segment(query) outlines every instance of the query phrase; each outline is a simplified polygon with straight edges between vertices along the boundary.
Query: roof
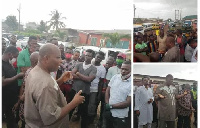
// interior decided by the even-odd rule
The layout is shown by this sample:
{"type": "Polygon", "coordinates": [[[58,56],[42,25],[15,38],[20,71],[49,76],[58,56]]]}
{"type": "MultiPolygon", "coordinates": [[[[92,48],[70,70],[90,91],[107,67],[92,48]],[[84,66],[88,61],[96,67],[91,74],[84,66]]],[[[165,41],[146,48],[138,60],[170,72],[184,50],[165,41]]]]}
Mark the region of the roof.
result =
{"type": "MultiPolygon", "coordinates": [[[[149,76],[151,78],[158,78],[165,79],[165,77],[157,76],[144,75],[140,74],[134,74],[134,76],[141,76],[139,77],[145,76],[149,76]]],[[[174,78],[174,80],[184,81],[193,82],[198,82],[194,80],[189,80],[177,78],[174,78]]]]}
{"type": "Polygon", "coordinates": [[[186,16],[182,19],[188,20],[186,19],[191,19],[189,20],[193,19],[197,19],[197,15],[192,15],[188,16],[186,16]]]}
{"type": "Polygon", "coordinates": [[[131,30],[123,29],[115,29],[113,30],[79,30],[79,32],[87,33],[88,34],[98,34],[111,33],[125,34],[131,34],[131,30]]]}

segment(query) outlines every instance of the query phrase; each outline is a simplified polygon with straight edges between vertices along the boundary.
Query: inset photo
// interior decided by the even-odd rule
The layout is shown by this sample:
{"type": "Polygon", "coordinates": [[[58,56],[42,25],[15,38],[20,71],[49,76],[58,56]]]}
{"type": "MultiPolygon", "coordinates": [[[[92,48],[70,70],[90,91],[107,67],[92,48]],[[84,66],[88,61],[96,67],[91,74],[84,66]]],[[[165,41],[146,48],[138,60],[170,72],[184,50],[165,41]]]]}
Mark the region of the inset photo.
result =
{"type": "Polygon", "coordinates": [[[198,54],[197,41],[198,38],[197,33],[197,0],[188,1],[186,0],[181,1],[181,0],[166,1],[166,0],[162,1],[156,0],[134,0],[134,5],[133,32],[133,36],[134,62],[197,62],[197,52],[198,54]]]}
{"type": "Polygon", "coordinates": [[[198,81],[197,65],[189,64],[184,65],[176,64],[173,65],[169,64],[162,64],[158,65],[134,65],[134,70],[133,81],[134,85],[133,89],[134,99],[133,97],[134,103],[134,128],[141,128],[145,127],[150,128],[197,128],[197,94],[198,86],[197,79],[198,81]]]}

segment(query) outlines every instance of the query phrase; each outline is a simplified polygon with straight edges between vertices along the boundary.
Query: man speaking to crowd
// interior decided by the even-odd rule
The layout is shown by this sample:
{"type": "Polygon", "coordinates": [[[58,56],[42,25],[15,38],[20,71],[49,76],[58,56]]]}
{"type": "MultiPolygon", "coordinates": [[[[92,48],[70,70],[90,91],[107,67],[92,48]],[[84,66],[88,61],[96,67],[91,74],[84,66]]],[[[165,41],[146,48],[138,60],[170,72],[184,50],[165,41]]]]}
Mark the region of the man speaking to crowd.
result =
{"type": "MultiPolygon", "coordinates": [[[[77,93],[72,101],[68,104],[67,103],[57,83],[54,78],[50,75],[50,72],[54,72],[57,71],[62,61],[61,58],[61,53],[58,47],[52,44],[45,44],[40,48],[39,53],[39,59],[38,63],[32,70],[29,74],[26,80],[25,97],[25,101],[24,112],[26,124],[26,128],[32,127],[33,128],[37,128],[35,127],[42,128],[64,128],[69,127],[68,114],[69,112],[81,103],[83,103],[85,99],[81,94],[81,90],[77,93]]],[[[66,72],[66,77],[62,77],[63,82],[68,80],[72,78],[72,76],[70,72],[66,72]]]]}

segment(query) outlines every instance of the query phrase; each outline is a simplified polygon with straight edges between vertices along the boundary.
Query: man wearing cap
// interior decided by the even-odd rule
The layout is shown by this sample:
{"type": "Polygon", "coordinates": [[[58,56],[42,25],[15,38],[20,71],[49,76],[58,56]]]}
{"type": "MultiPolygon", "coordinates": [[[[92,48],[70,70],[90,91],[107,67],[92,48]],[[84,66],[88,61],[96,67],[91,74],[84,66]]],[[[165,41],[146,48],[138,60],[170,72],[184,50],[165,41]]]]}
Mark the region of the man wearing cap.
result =
{"type": "Polygon", "coordinates": [[[114,66],[108,69],[107,76],[106,74],[107,83],[109,83],[109,82],[114,75],[119,74],[120,74],[120,71],[122,63],[125,61],[126,57],[127,56],[123,53],[119,53],[117,56],[116,62],[116,66],[114,66]]]}

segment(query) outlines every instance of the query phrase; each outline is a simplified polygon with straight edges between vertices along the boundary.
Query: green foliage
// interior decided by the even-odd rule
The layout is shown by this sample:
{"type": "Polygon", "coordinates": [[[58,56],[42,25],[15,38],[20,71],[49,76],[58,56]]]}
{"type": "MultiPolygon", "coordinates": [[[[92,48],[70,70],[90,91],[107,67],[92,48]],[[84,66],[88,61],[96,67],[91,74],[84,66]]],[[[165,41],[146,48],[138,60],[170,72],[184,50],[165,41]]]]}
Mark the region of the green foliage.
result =
{"type": "Polygon", "coordinates": [[[59,10],[54,10],[56,11],[51,11],[51,14],[50,15],[52,16],[50,20],[50,21],[47,22],[51,24],[48,26],[53,27],[53,29],[59,30],[57,29],[61,28],[65,27],[65,26],[64,22],[60,21],[67,18],[63,17],[61,17],[62,14],[57,11],[59,10]]]}
{"type": "Polygon", "coordinates": [[[37,29],[41,32],[47,32],[48,30],[48,28],[46,24],[42,19],[39,26],[37,29]]]}
{"type": "Polygon", "coordinates": [[[116,44],[118,44],[122,38],[125,38],[130,39],[131,37],[132,36],[125,34],[127,35],[115,33],[111,33],[107,34],[109,33],[105,33],[104,32],[103,37],[106,38],[105,42],[107,43],[108,42],[112,43],[112,46],[116,46],[116,44]]]}
{"type": "Polygon", "coordinates": [[[26,30],[22,32],[16,31],[14,32],[15,34],[29,37],[30,36],[43,36],[41,32],[38,30],[31,29],[27,28],[26,30]]]}
{"type": "Polygon", "coordinates": [[[52,35],[55,37],[59,37],[60,40],[64,40],[65,36],[66,36],[68,35],[64,32],[60,32],[62,31],[58,30],[52,35]]]}
{"type": "Polygon", "coordinates": [[[10,31],[17,31],[18,29],[18,23],[16,17],[17,16],[7,16],[5,22],[8,26],[10,31]]]}

